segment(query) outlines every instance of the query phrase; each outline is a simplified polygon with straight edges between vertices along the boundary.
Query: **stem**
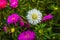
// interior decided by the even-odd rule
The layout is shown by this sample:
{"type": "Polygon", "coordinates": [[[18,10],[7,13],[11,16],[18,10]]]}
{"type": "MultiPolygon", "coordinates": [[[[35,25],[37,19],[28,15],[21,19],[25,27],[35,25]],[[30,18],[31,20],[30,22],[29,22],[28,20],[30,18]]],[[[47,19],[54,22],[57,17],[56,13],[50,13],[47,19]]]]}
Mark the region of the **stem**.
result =
{"type": "Polygon", "coordinates": [[[20,15],[25,21],[26,19],[24,16],[20,15]]]}

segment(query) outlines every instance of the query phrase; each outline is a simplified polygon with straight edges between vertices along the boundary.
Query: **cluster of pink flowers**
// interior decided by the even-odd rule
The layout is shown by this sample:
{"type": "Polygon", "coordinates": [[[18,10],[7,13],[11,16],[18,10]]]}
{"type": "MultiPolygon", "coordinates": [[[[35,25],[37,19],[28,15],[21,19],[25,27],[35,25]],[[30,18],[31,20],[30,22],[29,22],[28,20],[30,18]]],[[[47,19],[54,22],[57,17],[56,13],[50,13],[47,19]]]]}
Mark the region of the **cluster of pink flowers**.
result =
{"type": "Polygon", "coordinates": [[[30,27],[30,24],[29,23],[25,24],[22,17],[17,14],[18,13],[15,13],[11,14],[9,17],[8,15],[7,22],[9,25],[12,24],[16,25],[17,23],[18,22],[19,22],[21,27],[22,26],[30,27]]]}
{"type": "MultiPolygon", "coordinates": [[[[1,9],[5,8],[8,4],[7,0],[0,0],[0,9],[1,9]]],[[[18,0],[10,0],[10,4],[11,8],[16,8],[18,5],[18,0]]]]}
{"type": "MultiPolygon", "coordinates": [[[[28,29],[30,27],[30,23],[25,24],[22,17],[17,14],[18,13],[15,13],[11,14],[9,17],[8,15],[7,22],[9,24],[14,24],[12,23],[16,24],[18,21],[20,24],[20,26],[26,26],[28,29]]],[[[18,40],[35,40],[36,35],[34,31],[28,30],[26,31],[24,31],[18,35],[18,40]]],[[[53,18],[52,14],[47,14],[49,15],[45,15],[42,19],[42,21],[46,21],[49,20],[53,18]]],[[[4,26],[4,31],[7,32],[7,28],[8,27],[4,26]]],[[[13,31],[13,30],[12,29],[12,31],[13,31]]]]}
{"type": "MultiPolygon", "coordinates": [[[[27,22],[26,22],[23,20],[23,17],[22,17],[16,13],[13,13],[7,17],[7,22],[9,26],[10,24],[13,24],[16,25],[17,23],[19,23],[21,27],[27,27],[28,28],[30,27],[30,22],[31,24],[34,24],[34,25],[42,21],[43,22],[49,20],[53,18],[53,15],[51,14],[46,15],[42,18],[42,14],[38,11],[36,9],[34,9],[28,12],[30,14],[27,16],[28,20],[26,20],[27,22]],[[37,12],[35,13],[35,11],[37,12]],[[43,19],[41,20],[41,18],[43,19]],[[32,14],[32,13],[34,13],[32,14]],[[36,20],[38,20],[36,21],[36,20]],[[38,14],[37,14],[38,13],[38,14]],[[41,20],[41,21],[40,20],[41,20]]],[[[35,40],[36,35],[34,31],[28,30],[27,31],[24,31],[18,35],[18,40],[35,40]]],[[[10,0],[10,5],[12,8],[16,8],[18,6],[18,0],[10,0]]],[[[4,32],[7,32],[7,26],[4,26],[3,30],[4,29],[4,32]]],[[[13,28],[11,29],[11,32],[14,32],[16,30],[13,28]]],[[[6,2],[5,0],[4,2],[6,2]]],[[[4,3],[2,2],[2,4],[4,3]]],[[[4,4],[3,6],[5,6],[4,4]]],[[[1,5],[0,6],[1,7],[1,5]]],[[[1,4],[1,3],[0,3],[1,4]]]]}

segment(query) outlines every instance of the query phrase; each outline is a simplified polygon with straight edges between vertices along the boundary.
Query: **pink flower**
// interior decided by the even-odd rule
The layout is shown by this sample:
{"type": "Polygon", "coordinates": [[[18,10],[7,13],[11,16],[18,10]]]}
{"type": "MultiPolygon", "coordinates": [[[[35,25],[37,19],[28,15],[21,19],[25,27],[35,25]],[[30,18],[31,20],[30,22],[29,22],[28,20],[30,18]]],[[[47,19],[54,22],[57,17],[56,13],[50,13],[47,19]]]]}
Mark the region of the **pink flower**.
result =
{"type": "Polygon", "coordinates": [[[7,5],[7,1],[5,0],[0,0],[0,9],[2,9],[6,7],[7,5]]]}
{"type": "Polygon", "coordinates": [[[28,30],[26,31],[25,31],[19,34],[18,39],[19,40],[35,40],[35,35],[36,37],[35,32],[31,31],[32,30],[28,30]]]}
{"type": "Polygon", "coordinates": [[[4,26],[3,28],[4,32],[7,32],[7,26],[4,26]]]}
{"type": "Polygon", "coordinates": [[[10,5],[12,8],[16,8],[18,5],[18,0],[10,0],[10,5]]]}
{"type": "Polygon", "coordinates": [[[20,26],[24,26],[24,24],[25,26],[24,21],[20,21],[20,26]]]}
{"type": "Polygon", "coordinates": [[[42,21],[46,21],[52,19],[53,17],[53,15],[51,14],[47,14],[49,15],[45,15],[42,20],[42,21]]]}
{"type": "Polygon", "coordinates": [[[30,27],[30,23],[26,23],[25,25],[28,29],[30,27]]]}
{"type": "Polygon", "coordinates": [[[12,24],[12,23],[16,24],[16,22],[17,22],[22,18],[16,13],[11,14],[9,17],[8,15],[7,22],[8,24],[12,24]]]}

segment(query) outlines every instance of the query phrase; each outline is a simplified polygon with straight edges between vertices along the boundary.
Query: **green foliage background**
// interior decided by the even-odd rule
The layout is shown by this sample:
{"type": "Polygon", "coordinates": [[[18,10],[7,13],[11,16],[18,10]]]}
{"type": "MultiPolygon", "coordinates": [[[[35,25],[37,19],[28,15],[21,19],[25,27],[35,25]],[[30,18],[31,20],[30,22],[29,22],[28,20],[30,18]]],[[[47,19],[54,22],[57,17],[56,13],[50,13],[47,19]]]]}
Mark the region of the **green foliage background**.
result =
{"type": "MultiPolygon", "coordinates": [[[[6,20],[9,15],[13,13],[18,13],[20,15],[25,17],[27,15],[27,11],[35,8],[41,11],[43,15],[43,16],[49,13],[51,13],[54,17],[52,20],[42,23],[39,25],[31,27],[31,29],[33,29],[36,33],[36,40],[60,40],[60,0],[19,0],[19,6],[15,9],[12,8],[8,5],[5,9],[1,10],[0,11],[0,40],[17,40],[18,35],[22,30],[19,25],[16,29],[16,32],[15,32],[11,35],[7,33],[6,34],[3,30],[3,26],[6,25],[7,25],[7,24],[6,20]],[[21,30],[20,31],[20,29],[21,29],[21,30]]],[[[8,0],[8,2],[9,2],[9,1],[8,0]]]]}

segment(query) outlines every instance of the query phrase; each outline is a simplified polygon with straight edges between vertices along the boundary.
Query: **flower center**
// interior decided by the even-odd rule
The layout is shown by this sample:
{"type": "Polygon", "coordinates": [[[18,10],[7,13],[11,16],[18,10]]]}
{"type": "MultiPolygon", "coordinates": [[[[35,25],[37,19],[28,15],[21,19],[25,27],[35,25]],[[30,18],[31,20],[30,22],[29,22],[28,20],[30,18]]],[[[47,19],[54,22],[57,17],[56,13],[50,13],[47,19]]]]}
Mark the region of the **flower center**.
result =
{"type": "Polygon", "coordinates": [[[15,17],[13,17],[12,20],[15,20],[15,17]]]}
{"type": "Polygon", "coordinates": [[[38,15],[35,13],[32,14],[32,19],[34,20],[38,19],[38,15]]]}
{"type": "Polygon", "coordinates": [[[28,34],[26,34],[25,37],[28,38],[31,36],[28,34]]]}

